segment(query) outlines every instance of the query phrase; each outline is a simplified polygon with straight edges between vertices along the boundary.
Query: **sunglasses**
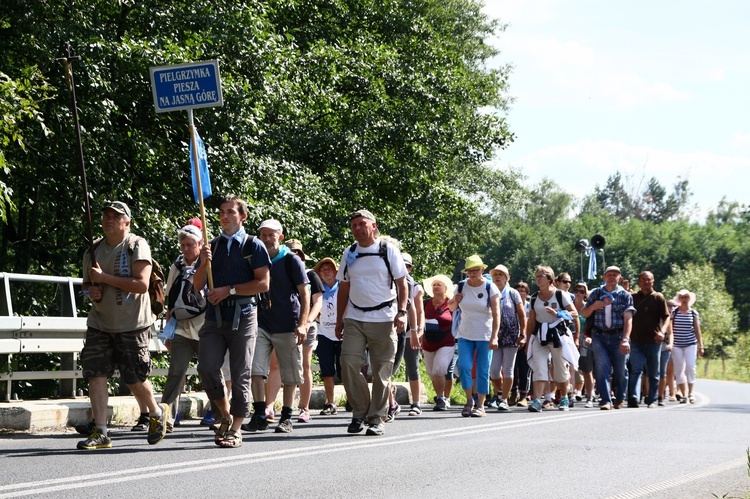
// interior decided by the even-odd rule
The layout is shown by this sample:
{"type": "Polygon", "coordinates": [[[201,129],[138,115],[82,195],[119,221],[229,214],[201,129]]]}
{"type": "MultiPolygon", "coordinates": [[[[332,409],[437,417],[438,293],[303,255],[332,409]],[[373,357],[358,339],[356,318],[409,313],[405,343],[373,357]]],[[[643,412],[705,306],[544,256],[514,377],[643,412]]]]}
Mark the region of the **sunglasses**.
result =
{"type": "Polygon", "coordinates": [[[559,282],[567,284],[569,284],[573,281],[569,280],[563,280],[559,281],[559,282]]]}
{"type": "Polygon", "coordinates": [[[585,290],[581,289],[576,289],[574,292],[574,293],[579,294],[585,294],[586,292],[585,290]]]}

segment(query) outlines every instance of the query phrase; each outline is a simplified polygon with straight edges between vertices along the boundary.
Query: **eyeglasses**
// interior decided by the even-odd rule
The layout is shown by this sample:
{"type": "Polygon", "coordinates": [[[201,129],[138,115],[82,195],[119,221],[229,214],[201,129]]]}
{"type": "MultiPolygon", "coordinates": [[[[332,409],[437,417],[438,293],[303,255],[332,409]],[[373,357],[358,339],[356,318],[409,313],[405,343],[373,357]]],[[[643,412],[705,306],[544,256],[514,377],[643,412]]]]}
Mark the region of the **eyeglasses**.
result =
{"type": "Polygon", "coordinates": [[[468,273],[480,272],[483,270],[480,268],[473,268],[471,269],[467,269],[466,268],[465,273],[469,274],[468,273]]]}
{"type": "Polygon", "coordinates": [[[565,284],[569,284],[573,281],[569,280],[562,280],[558,282],[560,282],[565,284]]]}
{"type": "Polygon", "coordinates": [[[579,294],[585,294],[586,292],[585,290],[581,289],[576,289],[574,292],[574,293],[579,294]]]}

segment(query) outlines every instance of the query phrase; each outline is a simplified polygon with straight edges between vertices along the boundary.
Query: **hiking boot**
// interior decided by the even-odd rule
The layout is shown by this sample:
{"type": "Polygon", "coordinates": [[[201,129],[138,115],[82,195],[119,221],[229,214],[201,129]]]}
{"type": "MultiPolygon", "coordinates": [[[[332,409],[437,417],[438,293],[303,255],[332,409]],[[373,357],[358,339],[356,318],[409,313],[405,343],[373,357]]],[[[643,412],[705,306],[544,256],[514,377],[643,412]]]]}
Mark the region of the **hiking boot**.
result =
{"type": "Polygon", "coordinates": [[[366,435],[375,436],[380,436],[384,435],[384,431],[385,425],[381,422],[382,423],[371,424],[368,428],[366,432],[366,435]]]}
{"type": "Polygon", "coordinates": [[[107,436],[101,434],[98,427],[94,426],[93,430],[86,440],[78,442],[77,448],[81,450],[92,450],[103,449],[112,447],[111,439],[107,436]]]}
{"type": "Polygon", "coordinates": [[[275,433],[291,433],[293,430],[293,424],[291,418],[287,418],[285,419],[281,419],[275,429],[275,433]]]}
{"type": "Polygon", "coordinates": [[[350,424],[348,425],[347,432],[352,434],[359,433],[363,431],[365,427],[365,422],[363,419],[353,418],[350,424]]]}
{"type": "Polygon", "coordinates": [[[94,420],[84,424],[79,424],[74,427],[76,432],[82,435],[88,436],[91,435],[96,425],[94,420]]]}
{"type": "Polygon", "coordinates": [[[329,403],[325,405],[323,409],[320,413],[320,415],[334,415],[338,412],[334,404],[330,403],[329,403]]]}
{"type": "Polygon", "coordinates": [[[131,431],[147,431],[149,427],[149,414],[141,414],[137,422],[131,429],[131,431]]]}
{"type": "Polygon", "coordinates": [[[255,433],[253,432],[263,431],[267,430],[269,424],[267,418],[260,416],[257,412],[252,415],[249,423],[242,425],[241,429],[248,432],[255,433]]]}
{"type": "Polygon", "coordinates": [[[166,435],[167,426],[166,422],[168,422],[170,410],[168,405],[163,403],[158,404],[162,408],[162,413],[160,417],[149,417],[149,427],[147,439],[148,443],[152,445],[158,444],[166,435]]]}

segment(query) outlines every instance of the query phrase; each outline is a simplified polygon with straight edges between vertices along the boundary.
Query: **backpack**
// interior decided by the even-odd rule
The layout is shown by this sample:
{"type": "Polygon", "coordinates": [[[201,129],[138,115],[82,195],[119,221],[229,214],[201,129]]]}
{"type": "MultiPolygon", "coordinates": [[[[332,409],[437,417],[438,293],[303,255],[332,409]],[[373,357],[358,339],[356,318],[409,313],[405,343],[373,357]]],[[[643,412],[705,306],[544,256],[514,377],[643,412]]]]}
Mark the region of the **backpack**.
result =
{"type": "MultiPolygon", "coordinates": [[[[165,274],[160,264],[152,258],[151,261],[152,266],[150,278],[149,277],[148,293],[151,305],[151,310],[154,315],[159,316],[164,312],[166,301],[164,288],[165,274]]],[[[135,236],[130,239],[128,246],[128,253],[132,262],[132,256],[134,252],[134,246],[140,241],[145,239],[135,236]]],[[[101,238],[93,243],[93,251],[96,252],[96,250],[104,238],[101,238]]]]}
{"type": "MultiPolygon", "coordinates": [[[[490,308],[490,297],[491,283],[485,279],[485,284],[487,295],[487,307],[490,308]]],[[[466,283],[466,280],[461,280],[457,285],[458,289],[458,293],[462,293],[463,288],[465,283],[466,283]]]]}
{"type": "Polygon", "coordinates": [[[186,272],[183,255],[180,255],[175,262],[175,267],[179,271],[173,282],[168,295],[168,309],[176,320],[190,319],[202,314],[207,309],[208,303],[203,293],[196,290],[193,285],[194,268],[186,272]]]}
{"type": "MultiPolygon", "coordinates": [[[[252,256],[252,244],[246,245],[247,241],[251,243],[256,238],[254,235],[246,234],[240,245],[240,249],[242,257],[249,261],[252,256]]],[[[267,291],[262,293],[255,295],[257,305],[259,309],[268,310],[272,305],[269,291],[267,291]]],[[[293,282],[293,268],[292,266],[293,258],[284,257],[285,270],[290,282],[293,282]]],[[[215,253],[219,243],[223,238],[220,236],[210,241],[212,254],[215,253]]],[[[298,292],[296,287],[294,292],[298,292]]],[[[289,254],[293,256],[294,252],[289,254]]]]}
{"type": "MultiPolygon", "coordinates": [[[[381,257],[383,260],[390,278],[392,288],[394,284],[394,280],[393,275],[387,255],[387,242],[380,238],[379,245],[379,251],[375,253],[357,253],[355,258],[358,259],[363,257],[374,256],[381,257]]],[[[351,305],[356,309],[367,312],[372,311],[379,310],[386,307],[390,307],[393,303],[393,300],[383,302],[373,307],[361,307],[350,301],[351,305]]],[[[411,304],[411,289],[414,285],[414,282],[412,278],[409,290],[409,297],[407,303],[407,311],[411,304]]],[[[350,255],[354,253],[357,247],[358,243],[356,242],[349,247],[349,253],[350,255]]],[[[348,272],[348,263],[345,263],[343,275],[346,276],[348,272]]],[[[407,273],[407,284],[409,281],[407,273]]]]}
{"type": "MultiPolygon", "coordinates": [[[[558,289],[555,292],[555,297],[557,302],[560,307],[563,307],[562,292],[562,290],[558,289]]],[[[532,311],[533,310],[538,294],[539,293],[534,293],[531,297],[530,307],[532,311]]]]}

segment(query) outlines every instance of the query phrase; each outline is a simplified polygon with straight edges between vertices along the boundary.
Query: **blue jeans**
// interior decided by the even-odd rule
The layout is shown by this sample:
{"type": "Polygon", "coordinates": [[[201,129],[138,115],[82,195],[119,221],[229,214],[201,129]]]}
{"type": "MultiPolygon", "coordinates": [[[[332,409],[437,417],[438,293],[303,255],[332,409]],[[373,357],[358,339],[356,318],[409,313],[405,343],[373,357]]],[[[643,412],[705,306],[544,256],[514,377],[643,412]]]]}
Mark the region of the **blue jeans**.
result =
{"type": "Polygon", "coordinates": [[[628,357],[620,352],[620,347],[622,340],[622,333],[603,333],[593,332],[592,337],[592,344],[595,362],[595,376],[597,387],[601,397],[600,404],[612,403],[610,376],[611,374],[615,383],[615,400],[624,401],[628,384],[628,374],[626,364],[628,357]]]}
{"type": "Polygon", "coordinates": [[[661,344],[655,344],[631,342],[629,383],[629,396],[640,401],[641,389],[641,373],[645,370],[649,384],[649,392],[644,403],[649,404],[656,402],[658,395],[658,391],[661,344]]]}
{"type": "Polygon", "coordinates": [[[662,350],[660,353],[660,379],[666,378],[667,365],[671,357],[671,351],[667,350],[662,350]]]}
{"type": "Polygon", "coordinates": [[[477,393],[485,395],[489,393],[489,373],[492,354],[489,348],[489,341],[476,341],[458,338],[458,366],[461,385],[464,390],[470,390],[473,384],[472,375],[472,369],[474,362],[474,355],[476,351],[476,387],[477,393]]]}

